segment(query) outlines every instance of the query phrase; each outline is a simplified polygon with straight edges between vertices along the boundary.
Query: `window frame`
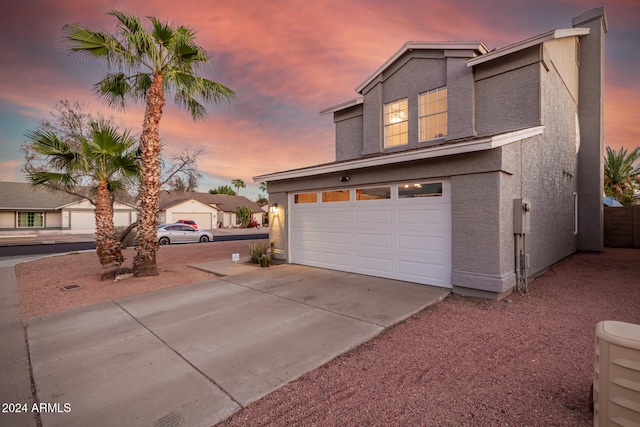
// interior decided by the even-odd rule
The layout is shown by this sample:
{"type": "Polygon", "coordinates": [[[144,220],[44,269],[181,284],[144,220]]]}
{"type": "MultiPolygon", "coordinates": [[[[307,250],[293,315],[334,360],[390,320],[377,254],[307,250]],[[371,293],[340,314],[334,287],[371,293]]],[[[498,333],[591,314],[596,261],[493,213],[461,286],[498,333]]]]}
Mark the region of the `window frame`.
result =
{"type": "Polygon", "coordinates": [[[448,90],[446,86],[436,88],[418,94],[418,136],[419,142],[425,142],[446,137],[448,133],[448,90]],[[428,100],[430,94],[435,94],[435,111],[429,111],[429,105],[433,103],[428,100]],[[429,139],[429,131],[435,128],[435,136],[429,139]],[[435,126],[430,126],[430,120],[436,120],[435,126]],[[440,119],[441,115],[444,119],[444,124],[440,124],[440,119]],[[445,96],[441,98],[440,95],[441,92],[445,92],[445,96]],[[444,102],[444,109],[441,109],[441,102],[444,102]],[[444,133],[438,131],[444,126],[444,133]]]}
{"type": "Polygon", "coordinates": [[[408,145],[409,139],[408,141],[409,131],[409,107],[408,98],[402,98],[397,100],[386,103],[383,106],[383,127],[384,131],[383,140],[383,144],[384,148],[391,148],[408,145]],[[394,138],[397,138],[399,142],[395,143],[392,143],[394,138]],[[390,132],[398,129],[399,132],[390,132]]]}
{"type": "Polygon", "coordinates": [[[17,228],[27,228],[25,229],[34,228],[45,228],[45,213],[42,211],[21,211],[16,213],[17,215],[16,222],[17,228]],[[27,225],[21,225],[21,217],[22,213],[27,215],[27,220],[26,218],[27,225]],[[35,215],[39,213],[41,220],[41,225],[35,225],[35,215]],[[30,214],[32,215],[30,218],[30,214]],[[31,223],[31,225],[28,224],[31,223]]]}

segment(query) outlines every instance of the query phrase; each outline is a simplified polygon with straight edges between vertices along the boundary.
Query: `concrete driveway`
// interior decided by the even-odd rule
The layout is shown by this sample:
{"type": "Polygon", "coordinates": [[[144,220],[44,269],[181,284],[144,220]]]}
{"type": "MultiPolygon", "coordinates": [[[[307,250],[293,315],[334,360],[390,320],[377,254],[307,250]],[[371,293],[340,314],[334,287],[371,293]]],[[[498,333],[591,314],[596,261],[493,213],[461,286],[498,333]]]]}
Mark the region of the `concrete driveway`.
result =
{"type": "Polygon", "coordinates": [[[386,328],[445,298],[449,291],[445,289],[310,267],[282,265],[265,269],[222,261],[194,266],[226,276],[205,282],[164,290],[29,320],[27,329],[33,373],[39,401],[44,404],[41,418],[44,426],[137,426],[210,426],[260,398],[375,336],[386,328]]]}

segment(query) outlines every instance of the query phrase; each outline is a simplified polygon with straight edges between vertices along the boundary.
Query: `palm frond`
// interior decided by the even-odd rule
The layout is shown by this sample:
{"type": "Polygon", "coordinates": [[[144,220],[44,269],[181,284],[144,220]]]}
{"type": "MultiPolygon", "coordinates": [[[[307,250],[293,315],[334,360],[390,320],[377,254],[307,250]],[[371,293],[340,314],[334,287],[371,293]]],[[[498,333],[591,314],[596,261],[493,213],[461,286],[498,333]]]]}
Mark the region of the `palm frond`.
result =
{"type": "Polygon", "coordinates": [[[77,182],[76,178],[72,175],[68,173],[46,172],[33,172],[28,174],[27,178],[34,185],[40,186],[61,187],[69,189],[75,187],[77,182]]]}
{"type": "Polygon", "coordinates": [[[124,73],[120,72],[119,73],[107,74],[103,80],[94,85],[94,92],[106,101],[111,106],[119,106],[120,108],[124,108],[125,102],[125,96],[131,92],[131,86],[128,82],[127,76],[124,73]]]}

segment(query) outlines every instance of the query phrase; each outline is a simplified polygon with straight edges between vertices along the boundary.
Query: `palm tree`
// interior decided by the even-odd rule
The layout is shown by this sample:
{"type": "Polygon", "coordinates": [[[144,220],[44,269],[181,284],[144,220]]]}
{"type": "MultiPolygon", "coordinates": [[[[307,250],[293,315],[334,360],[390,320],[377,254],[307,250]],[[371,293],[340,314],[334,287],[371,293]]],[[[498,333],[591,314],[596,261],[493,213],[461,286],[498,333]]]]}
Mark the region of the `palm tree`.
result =
{"type": "Polygon", "coordinates": [[[138,196],[139,222],[138,232],[139,242],[133,262],[134,275],[157,275],[156,252],[158,248],[156,222],[159,205],[158,198],[160,187],[160,164],[159,157],[160,147],[159,126],[165,101],[165,92],[174,94],[174,99],[177,105],[187,110],[194,120],[206,117],[206,109],[199,101],[214,104],[231,100],[236,96],[232,90],[220,84],[197,75],[198,68],[209,61],[205,50],[195,43],[195,31],[183,26],[176,27],[149,16],[150,28],[144,28],[138,17],[117,11],[107,13],[116,18],[116,33],[99,32],[77,24],[66,24],[64,29],[71,51],[104,63],[116,72],[109,73],[95,85],[96,92],[110,104],[124,107],[125,97],[145,101],[146,105],[140,142],[141,181],[138,196]]]}
{"type": "Polygon", "coordinates": [[[120,134],[108,122],[89,122],[90,130],[89,138],[78,136],[79,147],[75,150],[55,133],[39,129],[26,134],[30,141],[32,150],[45,158],[48,171],[33,171],[28,174],[28,178],[33,184],[66,191],[74,191],[77,187],[87,184],[91,187],[90,196],[85,198],[95,206],[96,240],[96,251],[102,267],[101,278],[112,276],[124,260],[119,239],[116,236],[113,218],[113,206],[116,193],[124,188],[127,181],[137,178],[139,169],[136,158],[137,153],[136,140],[126,131],[120,134]]]}
{"type": "Polygon", "coordinates": [[[259,185],[259,190],[265,193],[268,193],[268,186],[266,182],[265,181],[261,181],[259,185]]]}
{"type": "Polygon", "coordinates": [[[242,179],[239,178],[231,180],[231,184],[237,189],[236,192],[238,196],[239,194],[239,189],[242,188],[246,188],[246,184],[245,183],[242,179]]]}
{"type": "Polygon", "coordinates": [[[606,195],[616,198],[624,205],[635,205],[634,190],[640,177],[640,167],[634,167],[634,163],[640,158],[640,147],[636,147],[631,153],[627,154],[627,150],[622,146],[618,152],[606,146],[606,155],[604,159],[604,186],[606,195]]]}

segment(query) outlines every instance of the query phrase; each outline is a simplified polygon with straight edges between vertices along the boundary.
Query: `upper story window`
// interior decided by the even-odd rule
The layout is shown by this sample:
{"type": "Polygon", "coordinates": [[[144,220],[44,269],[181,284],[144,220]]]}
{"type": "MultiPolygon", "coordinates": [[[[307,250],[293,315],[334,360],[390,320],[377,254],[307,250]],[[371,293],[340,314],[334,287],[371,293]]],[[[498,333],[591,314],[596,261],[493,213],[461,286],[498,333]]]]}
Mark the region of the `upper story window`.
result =
{"type": "Polygon", "coordinates": [[[425,92],[419,95],[419,127],[420,141],[426,141],[446,136],[447,134],[447,88],[443,87],[425,92]]]}
{"type": "Polygon", "coordinates": [[[407,98],[393,102],[384,105],[384,144],[385,148],[408,144],[408,101],[407,98]]]}

